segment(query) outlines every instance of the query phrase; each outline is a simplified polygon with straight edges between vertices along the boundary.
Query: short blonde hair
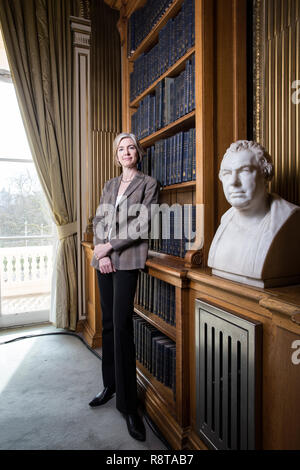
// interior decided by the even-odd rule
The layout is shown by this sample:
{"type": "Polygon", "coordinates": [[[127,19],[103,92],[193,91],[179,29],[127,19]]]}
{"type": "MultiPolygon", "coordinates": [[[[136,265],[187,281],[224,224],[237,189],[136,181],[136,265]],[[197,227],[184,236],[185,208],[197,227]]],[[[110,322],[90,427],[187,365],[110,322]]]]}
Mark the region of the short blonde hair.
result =
{"type": "Polygon", "coordinates": [[[141,162],[144,154],[145,154],[145,152],[136,136],[134,134],[130,133],[119,133],[114,140],[113,145],[113,154],[115,163],[117,166],[121,166],[118,159],[117,153],[119,145],[122,140],[126,138],[130,138],[133,141],[138,153],[138,161],[137,163],[141,162]]]}

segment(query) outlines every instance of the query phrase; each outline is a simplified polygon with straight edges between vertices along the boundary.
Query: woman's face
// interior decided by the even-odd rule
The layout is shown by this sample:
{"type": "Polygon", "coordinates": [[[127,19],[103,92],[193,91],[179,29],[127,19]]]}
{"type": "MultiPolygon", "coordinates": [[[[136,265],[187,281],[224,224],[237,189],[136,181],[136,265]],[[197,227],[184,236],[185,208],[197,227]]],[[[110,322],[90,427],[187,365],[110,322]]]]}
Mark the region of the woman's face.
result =
{"type": "Polygon", "coordinates": [[[138,160],[138,153],[135,145],[132,139],[130,138],[125,138],[120,141],[117,151],[117,156],[122,168],[132,168],[136,167],[138,160]]]}

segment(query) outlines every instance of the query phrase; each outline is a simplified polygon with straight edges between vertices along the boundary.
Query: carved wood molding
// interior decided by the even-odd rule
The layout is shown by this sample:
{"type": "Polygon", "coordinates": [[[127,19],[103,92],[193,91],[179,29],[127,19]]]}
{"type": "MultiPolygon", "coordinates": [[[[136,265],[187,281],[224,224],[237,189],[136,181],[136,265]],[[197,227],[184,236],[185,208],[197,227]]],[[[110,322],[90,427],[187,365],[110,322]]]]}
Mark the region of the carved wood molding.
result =
{"type": "Polygon", "coordinates": [[[198,267],[202,267],[203,263],[203,251],[201,250],[190,250],[186,253],[185,260],[185,267],[189,268],[198,267]]]}
{"type": "Polygon", "coordinates": [[[79,9],[79,15],[81,18],[90,19],[90,0],[80,0],[79,9]]]}
{"type": "Polygon", "coordinates": [[[78,316],[79,320],[85,319],[86,309],[86,295],[84,283],[84,270],[85,262],[80,243],[84,236],[84,233],[89,216],[91,216],[91,191],[89,183],[91,180],[91,149],[90,126],[90,45],[91,21],[80,17],[70,16],[70,27],[72,32],[73,46],[73,68],[74,88],[73,99],[74,111],[73,118],[74,140],[74,163],[77,174],[77,199],[76,204],[77,208],[78,234],[77,240],[78,292],[78,316]]]}

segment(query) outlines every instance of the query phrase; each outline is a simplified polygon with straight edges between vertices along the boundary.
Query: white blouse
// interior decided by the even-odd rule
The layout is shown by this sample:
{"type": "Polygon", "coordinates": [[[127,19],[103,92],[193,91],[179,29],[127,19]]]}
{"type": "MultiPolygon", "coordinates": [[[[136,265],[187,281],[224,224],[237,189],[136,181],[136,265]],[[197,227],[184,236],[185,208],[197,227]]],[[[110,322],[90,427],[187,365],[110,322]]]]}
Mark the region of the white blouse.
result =
{"type": "MultiPolygon", "coordinates": [[[[115,209],[116,209],[121,200],[123,196],[124,195],[118,195],[116,201],[115,205],[115,209]]],[[[108,236],[108,240],[110,240],[111,236],[112,228],[111,226],[108,236]]]]}

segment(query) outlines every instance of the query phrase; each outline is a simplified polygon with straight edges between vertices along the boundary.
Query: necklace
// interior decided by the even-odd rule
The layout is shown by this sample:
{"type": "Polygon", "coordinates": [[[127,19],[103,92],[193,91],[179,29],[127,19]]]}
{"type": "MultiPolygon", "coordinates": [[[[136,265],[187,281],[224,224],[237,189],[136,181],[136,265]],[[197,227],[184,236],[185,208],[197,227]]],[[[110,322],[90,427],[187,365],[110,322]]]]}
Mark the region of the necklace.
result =
{"type": "Polygon", "coordinates": [[[122,176],[122,182],[123,182],[127,183],[132,181],[134,177],[134,175],[131,179],[125,180],[124,180],[122,176]]]}

